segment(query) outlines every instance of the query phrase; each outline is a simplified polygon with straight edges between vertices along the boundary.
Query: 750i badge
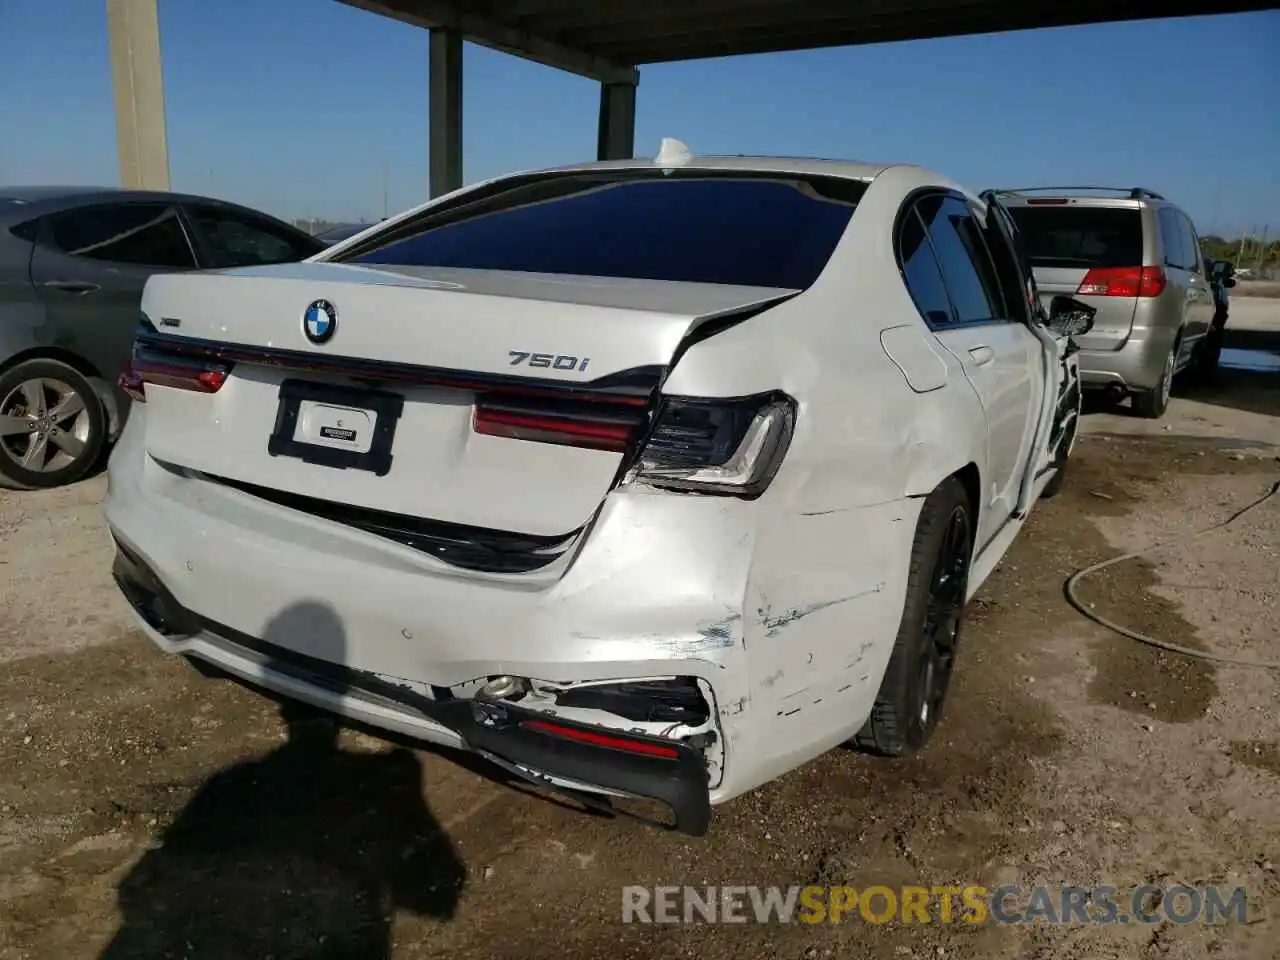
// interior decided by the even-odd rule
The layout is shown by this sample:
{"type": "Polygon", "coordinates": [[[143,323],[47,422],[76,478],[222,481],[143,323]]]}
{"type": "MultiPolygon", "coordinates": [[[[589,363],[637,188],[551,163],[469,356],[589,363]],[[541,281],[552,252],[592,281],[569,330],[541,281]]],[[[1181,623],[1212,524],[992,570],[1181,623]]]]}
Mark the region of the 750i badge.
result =
{"type": "Polygon", "coordinates": [[[537,353],[518,351],[508,351],[509,365],[514,366],[524,365],[536,368],[547,368],[563,371],[585,372],[590,361],[588,357],[581,358],[569,355],[555,355],[547,353],[537,353]]]}

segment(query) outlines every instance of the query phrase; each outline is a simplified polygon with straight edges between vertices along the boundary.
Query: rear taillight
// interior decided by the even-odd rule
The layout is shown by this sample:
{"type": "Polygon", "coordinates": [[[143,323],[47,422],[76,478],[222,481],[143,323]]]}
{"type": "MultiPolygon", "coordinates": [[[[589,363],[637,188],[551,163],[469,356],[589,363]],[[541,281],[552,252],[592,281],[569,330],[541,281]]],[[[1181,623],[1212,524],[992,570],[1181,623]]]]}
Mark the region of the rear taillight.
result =
{"type": "Polygon", "coordinates": [[[1159,296],[1166,288],[1167,278],[1163,268],[1158,266],[1139,267],[1097,267],[1090,269],[1079,285],[1077,295],[1120,297],[1142,297],[1146,298],[1159,296]]]}
{"type": "Polygon", "coordinates": [[[777,470],[789,445],[796,417],[796,402],[781,393],[772,393],[731,400],[710,400],[670,397],[661,400],[651,426],[648,410],[629,401],[575,400],[552,402],[543,399],[482,395],[476,399],[473,416],[473,431],[482,435],[603,450],[629,455],[622,482],[673,490],[752,497],[764,492],[777,470]]]}
{"type": "Polygon", "coordinates": [[[790,397],[774,393],[733,400],[712,400],[667,398],[662,401],[653,428],[626,475],[625,483],[640,483],[672,490],[754,497],[765,491],[782,461],[791,440],[796,418],[796,404],[790,397]]]}
{"type": "Polygon", "coordinates": [[[630,404],[576,401],[555,402],[483,396],[476,400],[472,425],[477,434],[619,452],[630,450],[642,434],[647,422],[644,409],[630,404]]]}
{"type": "Polygon", "coordinates": [[[129,366],[118,378],[118,386],[137,402],[145,402],[145,385],[150,384],[203,393],[215,393],[223,386],[231,370],[231,364],[214,362],[177,356],[139,345],[135,351],[129,366]]]}

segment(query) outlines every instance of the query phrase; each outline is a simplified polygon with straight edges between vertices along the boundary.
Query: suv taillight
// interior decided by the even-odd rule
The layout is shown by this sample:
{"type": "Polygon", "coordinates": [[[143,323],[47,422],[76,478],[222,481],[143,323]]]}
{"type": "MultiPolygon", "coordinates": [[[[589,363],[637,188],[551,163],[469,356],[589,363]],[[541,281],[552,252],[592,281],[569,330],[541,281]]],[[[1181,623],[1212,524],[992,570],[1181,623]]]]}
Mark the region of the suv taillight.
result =
{"type": "Polygon", "coordinates": [[[127,369],[118,378],[118,386],[136,402],[146,402],[145,385],[150,384],[203,393],[216,393],[224,384],[233,366],[229,363],[210,362],[172,355],[149,347],[137,346],[127,369]]]}
{"type": "Polygon", "coordinates": [[[663,399],[653,427],[626,474],[624,483],[640,483],[671,490],[754,497],[764,492],[779,467],[790,443],[796,419],[796,401],[782,394],[773,393],[732,400],[707,400],[672,397],[663,399]]]}
{"type": "Polygon", "coordinates": [[[1089,270],[1077,289],[1077,295],[1120,297],[1158,297],[1167,286],[1167,277],[1162,267],[1156,266],[1139,267],[1096,267],[1089,270]]]}

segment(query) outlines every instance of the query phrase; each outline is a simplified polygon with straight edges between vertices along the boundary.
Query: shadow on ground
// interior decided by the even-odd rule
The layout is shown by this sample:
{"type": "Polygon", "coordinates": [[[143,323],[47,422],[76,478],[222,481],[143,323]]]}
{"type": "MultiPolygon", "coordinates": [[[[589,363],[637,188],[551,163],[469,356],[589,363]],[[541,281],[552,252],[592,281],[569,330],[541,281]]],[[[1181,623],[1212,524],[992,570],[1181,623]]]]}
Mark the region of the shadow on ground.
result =
{"type": "MultiPolygon", "coordinates": [[[[1280,331],[1245,329],[1233,330],[1229,325],[1224,332],[1221,364],[1214,373],[1206,375],[1187,370],[1178,376],[1173,387],[1174,396],[1220,407],[1271,416],[1280,416],[1280,331]]],[[[1127,399],[1119,404],[1107,400],[1101,391],[1087,391],[1083,403],[1083,412],[1087,415],[1097,413],[1134,414],[1127,399]]]]}
{"type": "MultiPolygon", "coordinates": [[[[466,878],[464,867],[424,801],[422,764],[413,753],[400,748],[378,753],[356,753],[339,749],[337,721],[307,707],[282,706],[288,742],[263,757],[231,766],[208,779],[120,884],[118,894],[121,925],[102,958],[213,957],[354,957],[374,959],[391,956],[391,919],[398,910],[439,919],[451,919],[466,878]]],[[[310,636],[308,653],[339,664],[345,660],[343,629],[335,614],[322,604],[302,603],[282,613],[268,628],[266,638],[310,636]]]]}
{"type": "Polygon", "coordinates": [[[1182,378],[1185,382],[1178,385],[1177,395],[1206,404],[1271,416],[1280,416],[1280,331],[1248,329],[1233,330],[1229,325],[1224,331],[1221,364],[1213,374],[1197,378],[1182,378]]]}

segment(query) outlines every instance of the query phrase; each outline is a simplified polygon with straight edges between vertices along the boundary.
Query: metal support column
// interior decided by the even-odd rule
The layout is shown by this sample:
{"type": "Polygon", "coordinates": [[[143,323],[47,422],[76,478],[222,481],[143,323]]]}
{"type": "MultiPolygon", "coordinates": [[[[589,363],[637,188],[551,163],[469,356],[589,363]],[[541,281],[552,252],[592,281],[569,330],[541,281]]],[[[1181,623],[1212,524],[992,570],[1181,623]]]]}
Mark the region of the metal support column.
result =
{"type": "Polygon", "coordinates": [[[463,40],[460,31],[436,28],[430,30],[429,87],[429,182],[431,199],[462,187],[462,70],[463,40]]]}
{"type": "Polygon", "coordinates": [[[635,113],[637,88],[635,83],[602,83],[600,91],[600,106],[598,130],[597,159],[601,160],[628,159],[634,156],[635,113]]]}
{"type": "Polygon", "coordinates": [[[120,184],[127,188],[170,190],[170,180],[157,4],[157,0],[106,0],[110,63],[114,90],[120,184]]]}

